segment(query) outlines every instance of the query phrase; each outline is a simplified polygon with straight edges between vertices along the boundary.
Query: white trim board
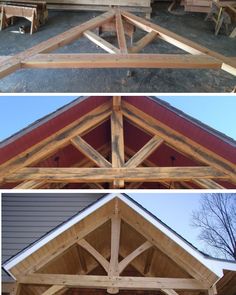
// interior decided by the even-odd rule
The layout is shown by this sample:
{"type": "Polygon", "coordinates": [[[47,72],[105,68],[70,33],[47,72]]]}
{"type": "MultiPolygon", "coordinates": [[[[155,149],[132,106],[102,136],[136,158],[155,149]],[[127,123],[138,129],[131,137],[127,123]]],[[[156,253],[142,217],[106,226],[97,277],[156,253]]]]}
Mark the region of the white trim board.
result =
{"type": "Polygon", "coordinates": [[[223,270],[225,269],[229,270],[236,271],[236,262],[230,261],[226,261],[218,260],[205,256],[185,240],[159,221],[146,211],[139,206],[130,198],[123,194],[111,193],[106,195],[100,199],[83,211],[79,213],[75,216],[60,226],[50,232],[44,237],[34,244],[13,257],[7,262],[3,264],[3,268],[15,279],[13,275],[10,271],[10,269],[53,239],[95,211],[113,199],[117,197],[122,201],[128,206],[134,210],[157,228],[180,246],[191,255],[201,262],[205,266],[217,275],[219,278],[223,276],[223,270]]]}

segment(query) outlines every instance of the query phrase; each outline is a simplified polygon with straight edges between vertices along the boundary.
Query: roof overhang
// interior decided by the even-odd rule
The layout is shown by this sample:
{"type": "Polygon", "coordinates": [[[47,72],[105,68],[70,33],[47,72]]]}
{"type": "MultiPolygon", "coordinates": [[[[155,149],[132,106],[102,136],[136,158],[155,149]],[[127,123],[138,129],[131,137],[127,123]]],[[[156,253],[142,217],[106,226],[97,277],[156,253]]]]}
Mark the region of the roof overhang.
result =
{"type": "Polygon", "coordinates": [[[128,196],[124,194],[111,193],[106,195],[85,209],[69,220],[59,226],[37,241],[33,244],[16,255],[3,264],[3,268],[15,279],[14,275],[11,273],[11,269],[26,258],[55,238],[71,227],[75,224],[79,222],[110,201],[116,198],[120,200],[133,210],[144,218],[165,235],[172,240],[189,254],[195,258],[217,276],[220,278],[223,276],[223,270],[227,269],[231,271],[236,271],[236,262],[232,261],[228,261],[217,259],[212,258],[204,256],[199,250],[189,243],[182,237],[175,232],[169,227],[142,207],[132,199],[128,196]]]}

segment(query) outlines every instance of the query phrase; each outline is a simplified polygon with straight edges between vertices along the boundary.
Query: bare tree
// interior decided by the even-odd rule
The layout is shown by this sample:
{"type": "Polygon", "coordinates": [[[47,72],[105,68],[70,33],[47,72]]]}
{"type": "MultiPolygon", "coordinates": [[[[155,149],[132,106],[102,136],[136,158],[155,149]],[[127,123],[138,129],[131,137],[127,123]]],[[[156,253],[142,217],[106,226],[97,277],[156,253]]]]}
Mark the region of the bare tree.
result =
{"type": "Polygon", "coordinates": [[[207,244],[210,248],[215,250],[218,255],[222,254],[226,257],[233,257],[236,261],[236,194],[232,193],[212,193],[208,194],[202,194],[200,209],[193,212],[193,223],[192,225],[200,229],[199,238],[207,244]]]}

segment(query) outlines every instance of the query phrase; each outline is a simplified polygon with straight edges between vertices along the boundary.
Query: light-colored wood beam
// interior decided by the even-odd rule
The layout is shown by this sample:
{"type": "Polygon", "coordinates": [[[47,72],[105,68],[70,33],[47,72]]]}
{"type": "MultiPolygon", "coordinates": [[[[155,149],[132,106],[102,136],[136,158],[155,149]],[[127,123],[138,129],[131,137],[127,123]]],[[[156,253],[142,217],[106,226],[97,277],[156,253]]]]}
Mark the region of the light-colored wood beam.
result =
{"type": "Polygon", "coordinates": [[[187,69],[221,69],[222,62],[210,56],[204,55],[176,54],[114,54],[76,54],[78,53],[70,54],[52,54],[38,54],[22,62],[22,68],[27,68],[31,69],[40,68],[51,68],[55,69],[64,68],[132,68],[164,68],[187,69]]]}
{"type": "Polygon", "coordinates": [[[33,180],[31,181],[25,181],[14,187],[14,189],[36,189],[42,187],[45,183],[45,181],[41,181],[33,180]]]}
{"type": "Polygon", "coordinates": [[[146,143],[135,155],[126,162],[124,166],[127,167],[136,167],[138,166],[154,152],[164,141],[158,137],[155,136],[146,143]]]}
{"type": "Polygon", "coordinates": [[[52,286],[40,295],[54,295],[58,293],[58,292],[63,290],[64,288],[65,290],[65,287],[61,285],[54,285],[52,286]]]}
{"type": "Polygon", "coordinates": [[[131,47],[129,48],[128,52],[131,53],[137,53],[139,52],[150,43],[158,36],[157,32],[153,31],[152,31],[148,33],[142,38],[131,47]]]}
{"type": "Polygon", "coordinates": [[[192,41],[178,35],[147,20],[139,17],[126,11],[122,10],[121,13],[124,18],[131,23],[147,32],[155,31],[161,39],[162,39],[181,49],[194,55],[199,55],[201,54],[218,59],[221,63],[221,69],[226,71],[235,76],[236,74],[236,62],[232,61],[230,57],[227,57],[202,46],[192,41]]]}
{"type": "Polygon", "coordinates": [[[116,13],[116,29],[118,42],[120,50],[121,53],[126,54],[128,53],[125,34],[122,18],[122,17],[119,10],[117,10],[116,13]]]}
{"type": "Polygon", "coordinates": [[[179,295],[175,290],[171,289],[161,289],[161,291],[165,293],[167,295],[179,295]]]}
{"type": "Polygon", "coordinates": [[[156,290],[165,289],[188,290],[206,290],[206,288],[199,282],[195,279],[189,279],[149,277],[122,277],[116,276],[112,277],[108,276],[81,275],[52,274],[37,274],[39,273],[26,276],[22,276],[19,280],[20,283],[25,284],[53,284],[69,287],[74,287],[97,288],[101,289],[112,288],[128,289],[139,290],[156,290]]]}
{"type": "Polygon", "coordinates": [[[16,282],[11,290],[10,295],[20,295],[21,291],[22,288],[20,287],[22,287],[20,283],[18,281],[17,284],[16,282]]]}
{"type": "Polygon", "coordinates": [[[86,31],[82,34],[94,43],[106,51],[111,54],[119,54],[120,52],[120,50],[116,47],[110,43],[105,40],[94,33],[90,31],[86,31]]]}
{"type": "Polygon", "coordinates": [[[236,166],[232,163],[221,157],[197,143],[190,139],[184,136],[150,116],[135,107],[130,104],[123,101],[122,104],[122,111],[124,116],[143,129],[151,133],[160,137],[174,149],[182,153],[195,160],[202,162],[218,169],[225,173],[236,183],[236,166]]]}
{"type": "Polygon", "coordinates": [[[78,241],[78,244],[91,254],[100,264],[105,270],[108,274],[109,263],[99,252],[84,239],[82,239],[78,241]]]}
{"type": "Polygon", "coordinates": [[[86,261],[84,256],[80,247],[76,248],[78,249],[78,256],[80,265],[82,269],[82,271],[85,275],[88,271],[88,269],[86,261]]]}
{"type": "Polygon", "coordinates": [[[96,224],[93,219],[93,222],[86,221],[86,227],[84,227],[78,232],[76,236],[66,240],[60,243],[55,252],[55,249],[50,252],[48,252],[39,259],[38,258],[37,264],[33,265],[31,265],[26,269],[25,273],[28,274],[39,271],[41,269],[56,259],[57,259],[68,249],[72,246],[76,244],[78,240],[83,238],[91,232],[109,220],[110,218],[109,213],[107,216],[103,217],[96,217],[96,224]]]}
{"type": "Polygon", "coordinates": [[[202,188],[207,189],[226,189],[223,186],[214,181],[210,179],[194,179],[193,182],[198,185],[202,188]]]}
{"type": "Polygon", "coordinates": [[[5,182],[15,182],[27,180],[50,180],[51,183],[56,182],[69,182],[73,183],[94,182],[92,183],[101,182],[111,182],[120,180],[124,180],[127,182],[149,182],[172,181],[189,181],[198,178],[209,179],[213,178],[214,179],[227,180],[228,176],[224,173],[217,170],[211,167],[200,167],[148,167],[126,168],[36,168],[32,167],[28,168],[23,168],[20,170],[5,178],[5,182]]]}
{"type": "Polygon", "coordinates": [[[145,242],[132,252],[120,262],[118,266],[119,270],[119,274],[122,273],[122,272],[131,262],[133,260],[138,256],[142,254],[143,252],[152,247],[152,244],[148,241],[145,242]]]}
{"type": "Polygon", "coordinates": [[[151,268],[152,263],[153,259],[154,252],[154,248],[150,248],[147,255],[147,259],[146,260],[144,269],[143,274],[146,275],[148,274],[151,268]]]}
{"type": "MultiPolygon", "coordinates": [[[[124,148],[124,140],[123,119],[123,115],[120,108],[121,98],[122,97],[115,97],[117,96],[113,97],[113,108],[111,116],[111,144],[112,150],[112,167],[115,168],[119,168],[124,166],[125,159],[124,148]]],[[[124,187],[124,182],[121,178],[117,182],[114,178],[113,185],[113,187],[116,188],[124,187]]]]}
{"type": "Polygon", "coordinates": [[[107,160],[96,150],[81,137],[79,136],[77,136],[71,139],[71,143],[82,153],[87,157],[99,167],[111,167],[111,163],[107,160]]]}
{"type": "Polygon", "coordinates": [[[37,162],[47,157],[55,152],[60,148],[62,148],[69,143],[70,139],[71,139],[77,135],[80,134],[80,135],[93,128],[94,128],[105,120],[110,116],[111,110],[110,103],[105,103],[82,117],[63,129],[50,136],[43,140],[16,156],[11,159],[0,165],[0,183],[3,182],[3,178],[8,175],[21,168],[32,164],[37,162]]]}
{"type": "MultiPolygon", "coordinates": [[[[114,277],[119,275],[119,262],[118,260],[119,256],[120,238],[120,234],[121,220],[117,213],[117,211],[116,213],[111,219],[111,254],[109,266],[108,275],[110,277],[114,277]]],[[[109,287],[106,291],[110,294],[115,294],[119,292],[119,289],[115,287],[109,287]]],[[[115,208],[115,210],[118,210],[118,208],[115,208]]]]}
{"type": "Polygon", "coordinates": [[[69,30],[49,39],[38,44],[20,53],[6,59],[0,61],[0,78],[2,78],[21,68],[23,61],[39,53],[44,53],[52,51],[60,47],[68,44],[72,42],[80,37],[84,31],[91,30],[112,19],[115,14],[114,10],[111,10],[82,24],[70,29],[69,30]]]}

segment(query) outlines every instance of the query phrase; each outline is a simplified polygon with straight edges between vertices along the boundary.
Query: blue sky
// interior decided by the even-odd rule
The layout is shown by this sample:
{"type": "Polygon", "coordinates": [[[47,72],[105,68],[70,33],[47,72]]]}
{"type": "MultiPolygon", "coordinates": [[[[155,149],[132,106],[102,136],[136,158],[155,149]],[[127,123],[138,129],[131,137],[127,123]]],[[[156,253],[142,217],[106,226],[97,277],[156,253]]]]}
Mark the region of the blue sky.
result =
{"type": "MultiPolygon", "coordinates": [[[[46,96],[42,97],[38,96],[33,97],[29,96],[0,96],[0,141],[18,131],[38,119],[44,116],[76,98],[75,96],[52,96],[48,97],[46,96]]],[[[190,115],[235,139],[236,139],[236,118],[235,114],[236,110],[236,96],[194,96],[162,97],[158,96],[190,115]]]]}
{"type": "Polygon", "coordinates": [[[129,196],[134,199],[139,203],[145,208],[155,215],[182,236],[190,242],[195,246],[202,250],[204,248],[204,244],[198,239],[199,230],[191,226],[192,214],[193,210],[197,210],[200,206],[199,202],[201,197],[201,193],[164,193],[160,192],[154,193],[145,193],[141,192],[139,193],[128,193],[129,196]]]}

